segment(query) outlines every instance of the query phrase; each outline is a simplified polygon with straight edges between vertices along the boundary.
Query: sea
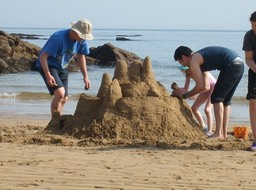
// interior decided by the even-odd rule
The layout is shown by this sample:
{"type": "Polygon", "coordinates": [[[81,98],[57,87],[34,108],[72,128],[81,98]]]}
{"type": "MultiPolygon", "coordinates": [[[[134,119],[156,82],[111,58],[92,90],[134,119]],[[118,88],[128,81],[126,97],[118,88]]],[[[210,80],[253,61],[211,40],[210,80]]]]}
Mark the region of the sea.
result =
{"type": "MultiPolygon", "coordinates": [[[[108,29],[93,29],[94,40],[88,41],[91,48],[101,46],[107,43],[111,43],[115,46],[134,53],[142,58],[149,57],[152,65],[156,80],[165,86],[167,90],[171,93],[170,84],[175,81],[179,86],[183,86],[185,81],[185,76],[179,69],[179,63],[174,61],[173,55],[175,50],[178,46],[183,45],[190,47],[194,51],[195,51],[207,46],[223,46],[234,50],[244,59],[244,53],[242,49],[243,37],[246,31],[208,30],[168,30],[108,29]],[[126,41],[120,41],[116,40],[117,35],[123,35],[132,40],[126,41]]],[[[24,116],[39,119],[50,119],[50,103],[52,98],[49,94],[41,77],[38,72],[29,71],[27,72],[8,74],[0,74],[0,115],[14,117],[24,116]]],[[[69,102],[64,106],[63,114],[74,114],[81,93],[85,93],[89,95],[96,95],[100,86],[103,74],[107,73],[113,77],[115,67],[88,66],[88,72],[91,83],[91,88],[85,92],[81,72],[69,73],[69,102]]],[[[236,91],[232,101],[230,120],[235,124],[240,125],[249,125],[249,111],[248,102],[245,98],[247,91],[247,86],[248,68],[245,63],[245,71],[242,79],[236,91]]],[[[32,40],[23,40],[30,43],[43,47],[50,35],[61,28],[0,28],[0,30],[10,33],[16,33],[40,35],[40,39],[32,40]]],[[[217,78],[220,71],[212,71],[211,73],[217,78]]],[[[191,106],[194,100],[187,100],[191,106]]],[[[200,111],[203,113],[204,106],[201,106],[200,111]]],[[[192,80],[190,87],[191,89],[194,85],[192,80]]]]}

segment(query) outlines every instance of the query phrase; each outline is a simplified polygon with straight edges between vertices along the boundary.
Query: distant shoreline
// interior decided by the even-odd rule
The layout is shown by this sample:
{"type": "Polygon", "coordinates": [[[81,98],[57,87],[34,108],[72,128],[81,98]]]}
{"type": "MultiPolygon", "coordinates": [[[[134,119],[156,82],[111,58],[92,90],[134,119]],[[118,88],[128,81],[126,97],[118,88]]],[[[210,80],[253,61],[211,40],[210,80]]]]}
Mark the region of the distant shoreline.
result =
{"type": "MultiPolygon", "coordinates": [[[[204,29],[144,29],[124,28],[95,28],[92,30],[107,30],[111,31],[115,30],[132,31],[176,31],[183,31],[200,32],[245,32],[248,30],[235,29],[237,30],[225,30],[207,29],[208,30],[204,29]]],[[[47,28],[43,27],[0,27],[0,30],[9,29],[32,29],[49,30],[57,30],[66,29],[64,28],[46,27],[47,28]]]]}

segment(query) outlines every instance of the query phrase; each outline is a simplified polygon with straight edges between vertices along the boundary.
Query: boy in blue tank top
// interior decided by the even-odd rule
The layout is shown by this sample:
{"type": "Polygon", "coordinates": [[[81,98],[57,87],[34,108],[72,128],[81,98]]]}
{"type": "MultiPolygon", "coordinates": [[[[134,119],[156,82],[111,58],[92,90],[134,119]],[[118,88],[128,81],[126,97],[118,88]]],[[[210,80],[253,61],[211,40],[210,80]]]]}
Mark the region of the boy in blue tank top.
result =
{"type": "Polygon", "coordinates": [[[75,56],[76,57],[77,63],[82,73],[85,86],[85,90],[90,88],[90,82],[87,71],[85,55],[89,55],[89,47],[86,40],[93,40],[92,29],[92,25],[89,21],[85,19],[81,19],[75,23],[71,23],[71,28],[55,32],[48,40],[40,52],[36,65],[37,68],[42,76],[49,91],[49,92],[53,97],[51,104],[51,113],[59,116],[62,112],[64,104],[68,101],[68,73],[67,66],[75,56]]]}
{"type": "Polygon", "coordinates": [[[211,102],[214,107],[214,111],[216,122],[216,129],[213,135],[210,136],[210,138],[227,138],[227,130],[230,111],[231,100],[236,89],[243,75],[244,70],[244,66],[243,62],[237,53],[230,49],[224,47],[214,46],[210,46],[202,49],[196,52],[194,52],[189,48],[185,46],[181,46],[176,49],[174,55],[174,59],[179,62],[183,66],[188,66],[193,76],[195,83],[195,87],[191,90],[184,93],[178,89],[173,91],[174,96],[180,97],[185,99],[210,89],[209,79],[207,81],[203,73],[208,71],[217,70],[221,71],[218,78],[211,96],[211,102]]]}

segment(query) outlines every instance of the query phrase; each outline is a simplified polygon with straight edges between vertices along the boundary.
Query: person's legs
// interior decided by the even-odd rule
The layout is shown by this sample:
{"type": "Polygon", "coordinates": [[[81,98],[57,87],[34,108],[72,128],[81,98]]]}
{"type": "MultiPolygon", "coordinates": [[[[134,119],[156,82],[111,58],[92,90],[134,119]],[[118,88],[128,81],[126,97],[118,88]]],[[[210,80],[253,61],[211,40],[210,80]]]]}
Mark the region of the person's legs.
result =
{"type": "Polygon", "coordinates": [[[54,111],[58,111],[61,115],[65,102],[66,103],[68,99],[68,96],[65,96],[65,91],[64,87],[63,87],[56,89],[54,92],[53,98],[51,104],[51,113],[53,114],[54,111]]]}
{"type": "Polygon", "coordinates": [[[222,134],[223,119],[224,111],[224,107],[222,102],[218,102],[220,103],[215,103],[213,104],[215,117],[216,123],[216,129],[214,133],[210,138],[221,138],[223,137],[222,134]]]}
{"type": "Polygon", "coordinates": [[[231,106],[229,105],[225,106],[224,105],[224,109],[223,124],[223,137],[226,138],[227,138],[227,130],[229,119],[230,112],[231,106]]]}
{"type": "Polygon", "coordinates": [[[206,116],[207,120],[208,130],[207,132],[210,134],[212,133],[213,125],[213,121],[212,108],[213,106],[210,101],[210,98],[208,98],[207,102],[206,102],[204,111],[205,111],[206,116]]]}
{"type": "Polygon", "coordinates": [[[231,64],[226,68],[222,70],[221,70],[211,97],[211,102],[213,103],[214,107],[214,111],[216,122],[216,129],[215,133],[210,137],[213,138],[219,138],[224,136],[226,139],[227,135],[227,129],[229,118],[228,118],[230,114],[230,106],[231,102],[230,102],[237,87],[243,75],[244,67],[243,63],[239,62],[238,63],[234,62],[231,64]]]}
{"type": "Polygon", "coordinates": [[[53,87],[48,85],[47,82],[46,76],[45,76],[43,71],[41,69],[40,73],[42,76],[48,89],[50,94],[54,96],[53,97],[51,104],[51,111],[52,117],[54,112],[58,112],[59,113],[55,115],[60,115],[62,112],[64,106],[68,99],[68,71],[66,70],[67,69],[61,70],[54,68],[49,68],[49,70],[51,74],[55,79],[57,85],[53,87]]]}
{"type": "Polygon", "coordinates": [[[53,97],[51,105],[51,113],[55,112],[53,111],[58,111],[60,115],[61,115],[63,108],[65,104],[68,100],[68,74],[67,70],[59,70],[57,75],[54,76],[56,81],[56,82],[60,88],[59,88],[55,90],[54,91],[53,97]]]}
{"type": "Polygon", "coordinates": [[[250,99],[249,104],[250,119],[251,127],[253,135],[253,139],[256,144],[256,99],[250,99]]]}
{"type": "Polygon", "coordinates": [[[199,108],[207,99],[207,95],[206,97],[204,93],[201,93],[196,99],[191,108],[193,113],[197,120],[201,128],[205,127],[205,123],[199,110],[199,108]]]}
{"type": "Polygon", "coordinates": [[[251,150],[256,151],[256,75],[250,68],[248,71],[248,92],[246,98],[248,101],[249,99],[249,110],[250,120],[253,137],[253,143],[251,147],[250,146],[251,150]]]}

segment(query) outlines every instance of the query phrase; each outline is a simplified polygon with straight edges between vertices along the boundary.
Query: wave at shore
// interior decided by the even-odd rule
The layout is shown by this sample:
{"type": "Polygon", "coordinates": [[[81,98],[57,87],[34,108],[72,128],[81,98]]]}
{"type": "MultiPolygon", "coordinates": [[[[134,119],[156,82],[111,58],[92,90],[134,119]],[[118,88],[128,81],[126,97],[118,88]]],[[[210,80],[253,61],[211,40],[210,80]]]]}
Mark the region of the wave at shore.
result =
{"type": "MultiPolygon", "coordinates": [[[[28,92],[25,91],[21,92],[13,92],[9,93],[5,92],[6,93],[0,93],[0,99],[9,99],[26,100],[51,100],[52,98],[52,96],[48,94],[50,93],[44,92],[28,92]]],[[[234,96],[232,100],[232,103],[235,104],[240,104],[245,105],[243,104],[248,104],[248,100],[246,100],[246,98],[242,96],[234,96]]],[[[69,95],[69,99],[72,100],[78,100],[80,96],[81,93],[76,93],[78,94],[73,94],[69,95]]],[[[193,101],[192,99],[191,101],[193,101]]]]}
{"type": "MultiPolygon", "coordinates": [[[[9,99],[26,100],[51,100],[52,98],[52,97],[49,93],[39,92],[14,92],[10,93],[0,93],[0,99],[9,99]]],[[[74,100],[78,100],[80,95],[81,94],[72,94],[74,95],[69,95],[69,99],[74,100]]]]}

